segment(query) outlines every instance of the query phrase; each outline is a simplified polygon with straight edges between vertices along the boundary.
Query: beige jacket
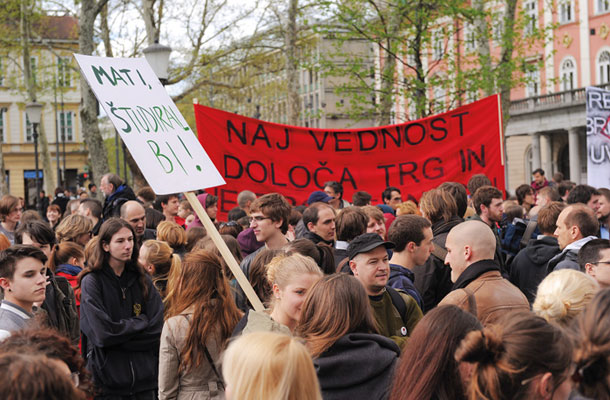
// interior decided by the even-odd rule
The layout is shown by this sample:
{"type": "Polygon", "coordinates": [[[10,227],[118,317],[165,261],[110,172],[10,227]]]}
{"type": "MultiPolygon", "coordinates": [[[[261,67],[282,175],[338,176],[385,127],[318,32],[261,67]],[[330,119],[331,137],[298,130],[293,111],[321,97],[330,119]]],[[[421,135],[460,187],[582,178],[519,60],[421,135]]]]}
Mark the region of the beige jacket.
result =
{"type": "MultiPolygon", "coordinates": [[[[180,371],[180,355],[185,343],[185,339],[192,317],[193,311],[190,307],[182,313],[167,320],[164,324],[161,337],[159,367],[159,399],[199,400],[208,399],[224,399],[224,390],[209,363],[204,359],[203,363],[197,368],[188,372],[180,371]]],[[[207,340],[206,345],[211,357],[215,362],[217,371],[221,374],[220,361],[221,350],[215,340],[207,340]]]]}

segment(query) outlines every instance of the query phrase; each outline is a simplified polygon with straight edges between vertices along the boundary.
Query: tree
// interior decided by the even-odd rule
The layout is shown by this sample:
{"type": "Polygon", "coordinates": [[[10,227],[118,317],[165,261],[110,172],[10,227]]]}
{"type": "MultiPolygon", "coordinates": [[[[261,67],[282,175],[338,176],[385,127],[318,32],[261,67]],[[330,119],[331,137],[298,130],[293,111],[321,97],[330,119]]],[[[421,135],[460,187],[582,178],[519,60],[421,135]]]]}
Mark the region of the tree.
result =
{"type": "MultiPolygon", "coordinates": [[[[527,82],[524,72],[543,64],[544,60],[532,64],[528,57],[552,38],[552,27],[535,28],[523,35],[524,29],[531,21],[528,16],[517,11],[517,1],[508,0],[492,5],[481,0],[473,0],[471,4],[448,0],[383,0],[342,0],[337,3],[324,0],[318,4],[319,9],[343,31],[337,37],[342,41],[365,40],[379,47],[378,61],[346,56],[350,61],[339,66],[327,61],[324,66],[329,76],[349,76],[348,82],[337,88],[338,93],[352,96],[352,118],[366,118],[376,114],[379,123],[388,123],[394,114],[393,109],[399,99],[403,98],[412,106],[407,119],[440,112],[460,104],[468,97],[478,97],[479,92],[486,95],[500,92],[502,98],[505,124],[509,117],[510,92],[514,88],[527,82]],[[369,79],[373,75],[367,67],[372,62],[377,62],[373,79],[369,79]],[[491,51],[490,42],[498,43],[499,51],[491,51]],[[433,95],[438,90],[439,98],[433,95]],[[370,98],[376,98],[372,105],[370,98]]],[[[328,28],[321,26],[320,31],[329,32],[328,28]]]]}
{"type": "MultiPolygon", "coordinates": [[[[95,183],[99,186],[101,177],[109,171],[107,152],[100,133],[97,116],[97,101],[93,92],[87,83],[83,75],[81,75],[81,93],[82,99],[80,112],[82,129],[85,141],[89,151],[95,183]]],[[[95,19],[109,0],[81,0],[81,4],[79,20],[79,50],[81,54],[88,55],[92,55],[95,49],[94,34],[95,19]]]]}

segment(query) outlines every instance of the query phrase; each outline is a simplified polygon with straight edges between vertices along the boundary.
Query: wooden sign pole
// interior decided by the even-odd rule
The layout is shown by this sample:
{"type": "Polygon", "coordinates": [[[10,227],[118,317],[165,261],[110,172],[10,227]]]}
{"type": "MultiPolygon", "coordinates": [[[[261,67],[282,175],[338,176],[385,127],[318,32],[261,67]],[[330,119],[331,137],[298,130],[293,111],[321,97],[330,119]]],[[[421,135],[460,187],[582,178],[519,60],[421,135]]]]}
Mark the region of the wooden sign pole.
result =
{"type": "Polygon", "coordinates": [[[254,291],[250,283],[243,272],[205,210],[193,192],[184,192],[187,199],[202,223],[211,239],[217,247],[248,299],[256,311],[264,311],[264,306],[254,291]]]}

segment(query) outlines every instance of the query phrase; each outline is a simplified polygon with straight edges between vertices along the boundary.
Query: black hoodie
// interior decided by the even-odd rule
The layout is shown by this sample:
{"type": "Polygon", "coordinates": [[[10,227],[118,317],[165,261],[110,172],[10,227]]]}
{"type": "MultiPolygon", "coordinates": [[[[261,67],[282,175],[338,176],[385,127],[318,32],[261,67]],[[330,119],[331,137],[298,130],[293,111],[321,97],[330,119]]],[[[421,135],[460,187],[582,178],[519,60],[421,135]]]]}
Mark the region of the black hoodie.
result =
{"type": "Polygon", "coordinates": [[[133,266],[127,265],[121,277],[117,276],[107,264],[100,270],[88,273],[80,280],[82,289],[80,315],[81,330],[86,337],[87,351],[87,366],[92,374],[96,388],[100,390],[102,395],[129,395],[144,391],[157,390],[157,382],[160,336],[163,325],[163,307],[161,299],[150,278],[146,276],[146,282],[148,289],[148,298],[144,299],[139,282],[139,275],[133,266]]]}
{"type": "Polygon", "coordinates": [[[358,333],[349,333],[338,340],[327,350],[314,360],[314,364],[322,391],[322,396],[324,400],[341,399],[357,400],[361,399],[371,400],[387,398],[391,384],[395,364],[400,353],[398,346],[390,339],[376,334],[358,333]]]}
{"type": "Polygon", "coordinates": [[[547,276],[547,262],[560,252],[559,246],[556,238],[549,236],[545,236],[539,239],[533,239],[529,241],[528,245],[517,254],[512,262],[509,280],[523,292],[527,298],[531,305],[534,301],[539,283],[547,276]]]}

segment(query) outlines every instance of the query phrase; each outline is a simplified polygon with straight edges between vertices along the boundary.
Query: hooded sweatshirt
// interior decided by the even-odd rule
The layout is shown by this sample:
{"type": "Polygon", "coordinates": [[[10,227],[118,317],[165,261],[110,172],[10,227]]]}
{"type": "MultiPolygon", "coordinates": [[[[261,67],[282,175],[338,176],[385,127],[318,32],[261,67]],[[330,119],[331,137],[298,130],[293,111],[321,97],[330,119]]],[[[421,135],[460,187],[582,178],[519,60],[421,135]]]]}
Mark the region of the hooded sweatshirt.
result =
{"type": "Polygon", "coordinates": [[[336,399],[362,399],[371,400],[387,398],[389,391],[394,368],[400,352],[399,348],[392,340],[376,334],[362,333],[349,333],[339,339],[327,350],[314,360],[314,366],[320,383],[323,399],[327,400],[336,399]]]}
{"type": "Polygon", "coordinates": [[[518,253],[513,260],[509,280],[525,294],[531,305],[534,301],[538,285],[547,276],[547,263],[555,256],[561,252],[556,238],[551,236],[539,236],[539,238],[530,240],[527,246],[518,253]]]}

